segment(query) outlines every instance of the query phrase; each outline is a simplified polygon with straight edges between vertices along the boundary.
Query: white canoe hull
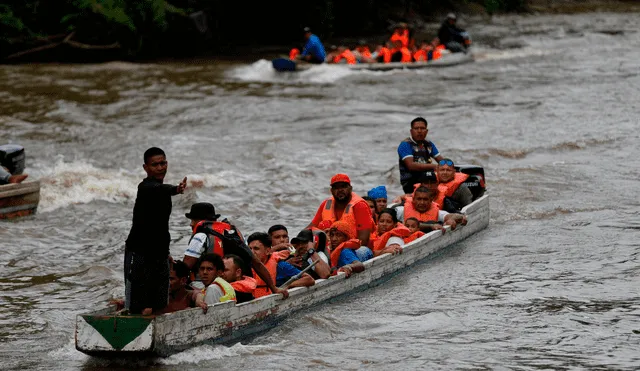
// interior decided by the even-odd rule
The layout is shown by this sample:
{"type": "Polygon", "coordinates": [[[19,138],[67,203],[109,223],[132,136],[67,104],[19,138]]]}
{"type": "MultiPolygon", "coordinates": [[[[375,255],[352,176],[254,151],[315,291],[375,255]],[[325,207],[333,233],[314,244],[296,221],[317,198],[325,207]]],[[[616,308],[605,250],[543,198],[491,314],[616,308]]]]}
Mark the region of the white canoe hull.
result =
{"type": "Polygon", "coordinates": [[[341,274],[326,280],[318,280],[313,287],[291,289],[289,298],[283,301],[279,295],[272,295],[238,305],[232,302],[221,303],[210,307],[206,315],[201,309],[197,308],[156,316],[110,316],[108,310],[87,315],[78,315],[76,323],[76,349],[87,354],[108,357],[147,354],[165,356],[204,343],[233,343],[270,328],[285,317],[295,312],[327,301],[345,294],[363,290],[387,280],[416,263],[431,258],[448,247],[487,227],[490,221],[489,198],[485,195],[463,209],[468,219],[467,226],[460,226],[454,231],[447,229],[446,234],[436,230],[405,246],[402,254],[395,256],[386,254],[365,262],[366,270],[347,279],[341,274]]]}
{"type": "MultiPolygon", "coordinates": [[[[340,66],[355,70],[388,71],[402,69],[421,69],[433,67],[445,67],[474,62],[474,58],[472,53],[445,53],[440,59],[424,62],[420,62],[404,63],[400,62],[384,63],[361,63],[352,65],[344,64],[326,64],[329,66],[340,66]]],[[[304,63],[296,63],[296,71],[303,71],[319,66],[314,64],[304,63]]]]}

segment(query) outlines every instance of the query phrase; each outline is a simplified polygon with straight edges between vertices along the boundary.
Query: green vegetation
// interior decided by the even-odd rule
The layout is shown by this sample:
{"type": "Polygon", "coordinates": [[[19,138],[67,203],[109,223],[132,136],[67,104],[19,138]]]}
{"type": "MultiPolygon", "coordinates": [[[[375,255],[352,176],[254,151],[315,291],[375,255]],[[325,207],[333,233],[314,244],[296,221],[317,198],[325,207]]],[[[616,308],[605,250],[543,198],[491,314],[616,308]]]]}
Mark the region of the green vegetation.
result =
{"type": "Polygon", "coordinates": [[[293,43],[301,43],[301,28],[308,25],[324,38],[337,37],[359,37],[387,31],[391,21],[400,21],[411,17],[428,18],[448,12],[482,8],[489,14],[506,11],[523,11],[531,0],[412,0],[383,1],[379,0],[309,0],[305,1],[291,0],[250,2],[211,0],[6,0],[0,7],[0,60],[5,62],[42,61],[85,61],[111,59],[132,59],[191,56],[216,53],[233,53],[240,46],[254,46],[293,43]]]}

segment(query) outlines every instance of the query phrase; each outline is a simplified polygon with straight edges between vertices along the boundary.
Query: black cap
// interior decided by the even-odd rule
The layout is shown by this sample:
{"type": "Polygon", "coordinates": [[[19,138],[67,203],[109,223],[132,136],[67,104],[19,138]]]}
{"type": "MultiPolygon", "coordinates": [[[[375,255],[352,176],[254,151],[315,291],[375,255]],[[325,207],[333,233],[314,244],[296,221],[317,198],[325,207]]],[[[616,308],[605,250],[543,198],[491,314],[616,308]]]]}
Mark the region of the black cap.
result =
{"type": "Polygon", "coordinates": [[[216,220],[221,214],[216,214],[214,206],[210,203],[203,202],[201,203],[196,203],[191,206],[190,212],[185,214],[186,217],[193,220],[216,220]]]}
{"type": "Polygon", "coordinates": [[[310,230],[306,229],[301,231],[300,231],[297,236],[290,240],[292,244],[296,243],[299,243],[310,242],[314,240],[313,232],[310,230]]]}
{"type": "Polygon", "coordinates": [[[304,27],[303,31],[305,32],[303,33],[310,33],[311,31],[312,30],[308,27],[304,27]]]}

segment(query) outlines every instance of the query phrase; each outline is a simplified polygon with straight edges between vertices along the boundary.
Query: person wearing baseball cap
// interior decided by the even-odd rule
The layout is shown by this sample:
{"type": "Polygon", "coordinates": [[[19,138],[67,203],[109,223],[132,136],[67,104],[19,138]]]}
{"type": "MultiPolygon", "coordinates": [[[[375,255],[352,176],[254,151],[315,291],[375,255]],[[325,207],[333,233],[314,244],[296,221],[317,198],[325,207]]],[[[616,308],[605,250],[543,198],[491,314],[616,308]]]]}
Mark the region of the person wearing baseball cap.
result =
{"type": "Polygon", "coordinates": [[[244,275],[249,276],[253,275],[251,267],[273,293],[281,293],[286,300],[289,291],[277,288],[264,264],[254,255],[245,242],[237,228],[226,220],[218,221],[220,214],[216,213],[215,208],[211,203],[201,202],[192,205],[190,211],[184,216],[191,220],[190,226],[193,232],[183,259],[184,263],[191,269],[197,266],[198,260],[205,254],[212,253],[222,257],[231,254],[238,256],[245,264],[244,275]]]}
{"type": "Polygon", "coordinates": [[[366,201],[352,191],[350,177],[342,172],[333,176],[330,181],[331,191],[332,196],[321,203],[313,219],[306,229],[317,228],[322,222],[327,220],[333,222],[340,220],[347,222],[357,231],[357,237],[360,241],[362,246],[367,246],[369,242],[369,238],[373,227],[373,221],[370,209],[366,201]]]}

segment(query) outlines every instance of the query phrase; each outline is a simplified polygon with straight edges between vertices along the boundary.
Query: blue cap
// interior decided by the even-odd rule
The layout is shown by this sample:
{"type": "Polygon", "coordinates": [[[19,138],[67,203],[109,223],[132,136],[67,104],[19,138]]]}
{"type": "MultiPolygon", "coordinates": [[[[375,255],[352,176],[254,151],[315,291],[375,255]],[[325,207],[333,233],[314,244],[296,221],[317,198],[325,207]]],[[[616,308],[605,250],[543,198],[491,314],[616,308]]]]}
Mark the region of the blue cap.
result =
{"type": "Polygon", "coordinates": [[[379,186],[370,190],[367,195],[374,200],[377,199],[381,198],[388,199],[387,194],[386,187],[384,186],[379,186]]]}

